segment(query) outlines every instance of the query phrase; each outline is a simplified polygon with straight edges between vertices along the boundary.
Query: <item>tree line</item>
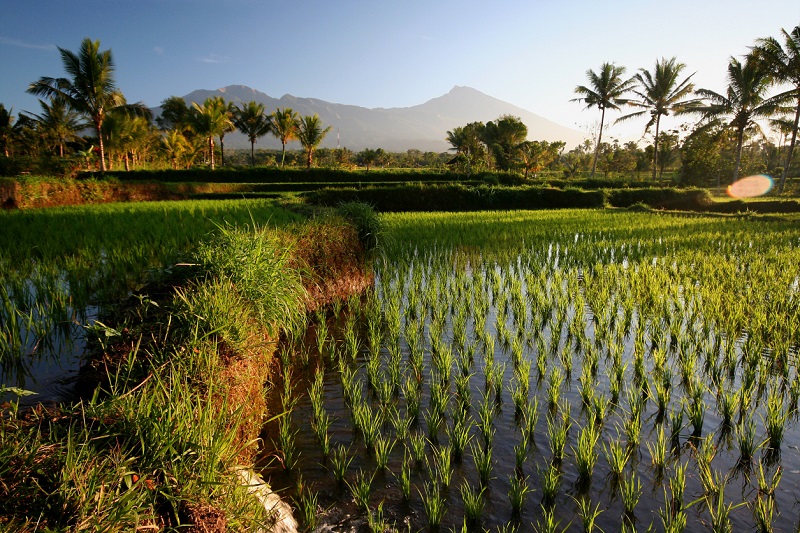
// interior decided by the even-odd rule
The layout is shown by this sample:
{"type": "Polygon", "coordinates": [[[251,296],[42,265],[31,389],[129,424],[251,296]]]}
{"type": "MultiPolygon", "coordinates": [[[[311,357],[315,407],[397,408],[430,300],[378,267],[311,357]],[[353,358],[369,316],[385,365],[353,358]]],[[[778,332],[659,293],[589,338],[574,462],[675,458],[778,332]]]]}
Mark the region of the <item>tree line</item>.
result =
{"type": "Polygon", "coordinates": [[[725,137],[732,138],[734,143],[732,181],[738,180],[745,140],[757,136],[764,137],[760,122],[766,121],[784,137],[790,137],[780,169],[779,193],[783,191],[792,160],[800,118],[800,25],[790,32],[782,28],[780,39],[771,37],[758,39],[743,58],[730,57],[727,67],[727,87],[721,92],[695,86],[691,79],[694,74],[683,76],[686,65],[673,58],[657,60],[652,70],[642,68],[630,78],[625,77],[626,68],[612,63],[603,63],[597,73],[590,69],[586,73],[589,84],[576,86],[577,101],[600,110],[601,116],[591,171],[594,176],[602,145],[602,136],[607,110],[634,109],[614,122],[621,122],[648,115],[645,134],[654,129],[652,151],[652,176],[655,181],[660,154],[659,143],[662,139],[660,127],[662,117],[669,115],[695,115],[701,117],[684,142],[688,156],[705,156],[706,162],[690,160],[689,166],[708,166],[708,145],[725,144],[725,137]],[[778,92],[770,94],[777,87],[778,92]]]}
{"type": "Polygon", "coordinates": [[[108,170],[108,162],[116,160],[123,162],[126,170],[147,152],[161,151],[175,168],[191,166],[200,154],[213,170],[217,164],[215,140],[219,139],[221,163],[225,163],[224,136],[237,129],[247,136],[251,144],[251,162],[257,139],[270,133],[281,141],[283,147],[282,166],[285,161],[286,144],[295,139],[303,148],[307,168],[312,165],[314,152],[332,127],[324,127],[318,115],[300,116],[290,108],[278,109],[268,114],[264,105],[256,102],[247,102],[237,106],[219,97],[210,97],[201,104],[194,102],[189,106],[180,97],[171,97],[162,102],[163,110],[154,125],[151,111],[141,103],[129,104],[115,82],[115,65],[110,50],[100,50],[100,42],[85,38],[77,53],[58,47],[66,77],[42,77],[29,85],[27,92],[45,98],[40,100],[41,114],[22,113],[17,120],[0,103],[0,141],[4,155],[9,158],[12,148],[23,154],[35,154],[43,148],[56,151],[63,158],[67,146],[86,141],[80,133],[90,128],[94,134],[92,141],[98,143],[76,153],[88,161],[97,153],[100,171],[108,170]]]}
{"type": "MultiPolygon", "coordinates": [[[[674,58],[657,60],[653,70],[643,69],[626,78],[626,68],[607,61],[598,71],[586,70],[588,84],[575,87],[575,101],[600,111],[599,127],[593,140],[564,153],[564,142],[527,141],[527,127],[516,117],[506,115],[488,123],[475,122],[449,130],[445,136],[456,156],[411,151],[395,155],[378,148],[354,153],[346,149],[322,150],[324,165],[373,167],[386,165],[455,167],[469,174],[483,170],[518,171],[526,178],[547,169],[572,177],[580,172],[631,175],[650,171],[653,180],[678,167],[682,184],[706,185],[710,176],[719,182],[723,174],[737,178],[741,168],[779,174],[781,191],[792,168],[800,114],[800,25],[789,32],[781,30],[780,38],[759,39],[744,58],[729,58],[726,87],[722,93],[694,86],[684,64],[674,58]],[[627,111],[615,123],[648,116],[644,134],[652,134],[652,144],[641,149],[637,143],[603,139],[607,111],[627,111]],[[676,130],[662,131],[661,118],[668,115],[695,115],[701,118],[676,130]],[[781,137],[776,145],[760,129],[765,120],[781,137]]],[[[59,78],[43,77],[29,85],[28,92],[41,97],[39,113],[22,112],[17,119],[0,103],[0,146],[5,156],[54,154],[61,159],[70,154],[77,160],[105,171],[109,165],[134,166],[166,164],[179,169],[202,163],[212,168],[225,163],[224,135],[238,129],[250,141],[250,165],[256,165],[255,145],[259,138],[270,134],[281,142],[280,167],[287,163],[286,143],[297,140],[302,148],[302,159],[291,153],[289,162],[310,167],[320,144],[332,127],[323,125],[317,115],[301,117],[289,107],[268,113],[264,105],[253,101],[234,105],[217,96],[189,105],[176,95],[163,100],[161,115],[154,120],[149,109],[141,103],[129,104],[114,82],[115,65],[110,50],[101,50],[99,41],[84,38],[77,53],[59,48],[66,76],[59,78]]]]}

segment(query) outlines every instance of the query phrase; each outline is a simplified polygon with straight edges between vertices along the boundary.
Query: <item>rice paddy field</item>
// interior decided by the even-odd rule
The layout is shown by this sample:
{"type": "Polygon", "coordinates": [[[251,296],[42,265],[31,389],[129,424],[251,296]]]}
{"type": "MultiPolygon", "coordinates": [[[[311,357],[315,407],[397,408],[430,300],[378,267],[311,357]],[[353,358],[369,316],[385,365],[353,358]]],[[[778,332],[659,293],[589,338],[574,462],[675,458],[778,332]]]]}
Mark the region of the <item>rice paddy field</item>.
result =
{"type": "MultiPolygon", "coordinates": [[[[232,200],[220,201],[148,202],[106,204],[0,212],[0,385],[38,393],[23,399],[22,405],[68,397],[85,345],[85,334],[106,304],[113,304],[138,289],[155,274],[168,274],[175,264],[185,259],[198,243],[223,226],[281,226],[300,219],[298,215],[279,208],[270,200],[232,200]]],[[[0,392],[0,402],[15,396],[0,392]]]]}
{"type": "Polygon", "coordinates": [[[272,481],[294,502],[300,522],[312,530],[324,521],[335,530],[362,521],[372,530],[613,531],[797,531],[800,512],[800,431],[797,424],[800,393],[800,225],[797,219],[733,218],[601,210],[386,214],[387,233],[382,256],[375,261],[375,288],[362,298],[350,298],[310,317],[306,326],[292,332],[282,352],[282,374],[275,382],[277,408],[289,413],[265,428],[267,444],[262,462],[272,481]]]}

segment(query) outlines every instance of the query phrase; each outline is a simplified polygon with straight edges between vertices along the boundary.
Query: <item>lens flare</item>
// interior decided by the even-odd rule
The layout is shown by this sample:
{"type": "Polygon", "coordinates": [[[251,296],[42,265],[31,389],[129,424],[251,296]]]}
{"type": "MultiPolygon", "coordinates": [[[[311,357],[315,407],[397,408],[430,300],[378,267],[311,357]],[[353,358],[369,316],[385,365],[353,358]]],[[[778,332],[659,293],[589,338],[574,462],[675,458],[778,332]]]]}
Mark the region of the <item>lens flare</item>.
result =
{"type": "Polygon", "coordinates": [[[735,198],[749,198],[761,196],[769,192],[773,185],[773,181],[771,177],[766,175],[753,175],[741,179],[728,186],[727,191],[728,196],[735,198]]]}

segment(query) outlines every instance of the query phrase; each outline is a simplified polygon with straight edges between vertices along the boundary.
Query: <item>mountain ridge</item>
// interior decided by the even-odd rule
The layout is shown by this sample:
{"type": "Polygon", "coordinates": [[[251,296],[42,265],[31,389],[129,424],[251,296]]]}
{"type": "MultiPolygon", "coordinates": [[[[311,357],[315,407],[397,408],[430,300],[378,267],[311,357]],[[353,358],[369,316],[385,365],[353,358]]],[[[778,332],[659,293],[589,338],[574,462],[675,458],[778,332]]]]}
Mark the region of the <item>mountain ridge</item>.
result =
{"type": "MultiPolygon", "coordinates": [[[[467,86],[455,86],[447,93],[411,107],[369,108],[356,105],[335,103],[315,98],[299,97],[287,93],[278,98],[245,85],[229,85],[215,90],[199,89],[191,92],[182,97],[190,106],[192,101],[201,104],[207,97],[220,96],[235,104],[251,101],[262,102],[270,112],[277,108],[290,107],[300,115],[318,114],[324,125],[333,127],[320,146],[328,148],[345,147],[357,152],[365,148],[380,148],[395,152],[416,149],[424,151],[444,152],[451,148],[446,139],[447,131],[471,122],[495,120],[502,115],[508,114],[519,117],[528,128],[530,140],[566,141],[568,149],[582,142],[585,134],[558,124],[536,114],[467,86]]],[[[231,148],[250,148],[246,136],[238,132],[225,135],[225,146],[231,148]]],[[[269,135],[258,140],[258,147],[279,148],[281,143],[269,135]]],[[[154,108],[154,114],[159,114],[161,108],[154,108]]]]}

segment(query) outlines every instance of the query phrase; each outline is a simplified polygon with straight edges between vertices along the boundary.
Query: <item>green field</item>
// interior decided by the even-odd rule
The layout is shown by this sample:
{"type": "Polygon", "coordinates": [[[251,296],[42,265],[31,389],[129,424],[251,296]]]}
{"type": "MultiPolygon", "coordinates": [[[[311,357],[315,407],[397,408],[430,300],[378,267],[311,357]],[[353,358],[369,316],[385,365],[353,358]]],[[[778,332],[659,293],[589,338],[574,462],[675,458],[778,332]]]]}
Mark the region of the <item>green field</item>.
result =
{"type": "MultiPolygon", "coordinates": [[[[287,415],[267,425],[262,453],[272,483],[284,489],[303,525],[310,527],[335,507],[373,526],[417,531],[430,527],[507,530],[508,524],[544,531],[582,531],[593,523],[608,532],[629,528],[680,531],[683,524],[706,523],[713,530],[789,530],[797,526],[795,516],[798,428],[800,317],[800,221],[795,217],[737,217],[593,209],[383,214],[373,289],[289,323],[291,300],[270,300],[276,287],[294,291],[295,277],[266,278],[285,268],[281,228],[299,218],[264,200],[104,205],[1,213],[0,257],[3,264],[3,350],[6,376],[64,321],[83,321],[81,310],[119,300],[177,262],[198,262],[208,272],[161,310],[145,294],[136,313],[148,323],[146,349],[133,342],[129,360],[120,364],[111,396],[70,408],[69,423],[31,426],[12,411],[0,434],[0,480],[55,527],[80,519],[117,520],[119,530],[181,516],[181,506],[204,501],[239,511],[230,524],[253,524],[228,468],[236,462],[238,445],[216,410],[230,400],[213,369],[229,356],[220,346],[247,347],[253,343],[250,328],[284,318],[288,343],[281,349],[281,369],[266,392],[287,415]],[[58,473],[46,493],[25,482],[41,462],[58,473]],[[55,513],[53,497],[67,503],[55,513]],[[165,512],[158,498],[173,502],[165,512]]],[[[11,506],[1,505],[0,522],[34,530],[11,506]]]]}

